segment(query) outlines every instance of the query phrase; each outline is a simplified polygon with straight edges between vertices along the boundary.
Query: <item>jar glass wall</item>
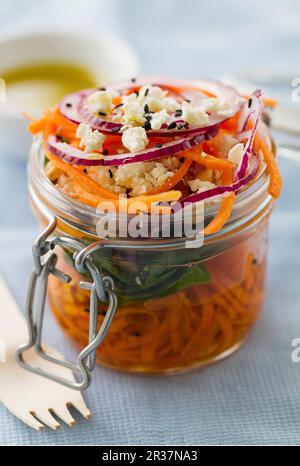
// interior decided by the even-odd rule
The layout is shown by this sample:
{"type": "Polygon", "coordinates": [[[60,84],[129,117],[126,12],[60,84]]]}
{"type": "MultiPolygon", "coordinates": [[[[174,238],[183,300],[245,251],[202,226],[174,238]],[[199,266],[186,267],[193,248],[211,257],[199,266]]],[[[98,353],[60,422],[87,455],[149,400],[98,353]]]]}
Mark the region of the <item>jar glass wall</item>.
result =
{"type": "MultiPolygon", "coordinates": [[[[239,347],[258,318],[263,302],[265,283],[268,225],[272,202],[266,191],[267,177],[263,172],[256,185],[238,198],[231,220],[217,235],[205,239],[203,246],[199,248],[182,248],[182,242],[178,241],[178,248],[161,247],[158,251],[132,243],[129,248],[119,246],[118,240],[109,242],[108,246],[93,253],[93,261],[103,273],[113,278],[118,299],[118,308],[104,341],[97,351],[97,361],[108,367],[134,372],[151,373],[172,373],[191,370],[227,356],[239,347]]],[[[58,220],[57,235],[81,238],[87,245],[100,239],[95,235],[95,213],[58,192],[45,177],[34,147],[29,166],[30,193],[33,208],[42,225],[47,211],[53,213],[58,220]]],[[[71,251],[59,249],[57,268],[72,277],[71,284],[64,283],[54,276],[50,277],[48,292],[51,309],[66,332],[83,347],[88,343],[89,319],[89,292],[80,288],[79,283],[89,278],[76,272],[71,251]]],[[[106,304],[99,303],[99,328],[105,316],[106,304]]]]}

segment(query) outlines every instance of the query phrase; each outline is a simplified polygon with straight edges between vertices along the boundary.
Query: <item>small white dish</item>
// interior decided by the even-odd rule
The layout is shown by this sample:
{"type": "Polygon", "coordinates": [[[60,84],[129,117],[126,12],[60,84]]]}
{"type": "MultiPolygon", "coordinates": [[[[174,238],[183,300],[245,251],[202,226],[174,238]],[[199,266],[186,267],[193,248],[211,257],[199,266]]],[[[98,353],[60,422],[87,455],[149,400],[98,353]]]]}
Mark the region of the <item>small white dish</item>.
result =
{"type": "MultiPolygon", "coordinates": [[[[6,71],[28,65],[35,65],[41,63],[60,63],[80,66],[84,68],[94,76],[100,86],[109,82],[124,79],[135,76],[138,72],[138,62],[135,52],[126,42],[116,37],[82,32],[75,33],[69,32],[37,32],[31,33],[24,33],[0,39],[0,69],[2,73],[6,71]]],[[[30,146],[31,138],[27,131],[28,122],[21,112],[29,109],[17,109],[8,102],[0,102],[0,154],[5,154],[19,158],[26,158],[30,146]]]]}

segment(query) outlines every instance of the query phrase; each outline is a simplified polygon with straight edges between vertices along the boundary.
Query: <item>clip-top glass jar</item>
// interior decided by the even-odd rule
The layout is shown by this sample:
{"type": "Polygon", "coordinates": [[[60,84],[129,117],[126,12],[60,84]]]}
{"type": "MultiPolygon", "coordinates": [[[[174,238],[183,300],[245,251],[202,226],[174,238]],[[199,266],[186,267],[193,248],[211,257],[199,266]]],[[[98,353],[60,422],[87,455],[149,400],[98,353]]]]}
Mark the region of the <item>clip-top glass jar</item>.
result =
{"type": "MultiPolygon", "coordinates": [[[[102,274],[108,275],[113,279],[118,300],[117,310],[106,335],[97,351],[97,361],[111,368],[140,373],[173,373],[193,370],[225,357],[240,347],[259,315],[264,297],[268,228],[268,220],[273,202],[267,192],[268,182],[267,170],[263,167],[254,183],[241,191],[237,196],[231,218],[217,234],[206,237],[202,246],[198,248],[186,248],[185,238],[175,238],[167,240],[135,240],[125,239],[103,240],[104,247],[96,250],[92,255],[94,263],[102,274]]],[[[100,240],[95,230],[100,215],[95,209],[79,203],[56,189],[43,172],[43,155],[40,140],[36,139],[33,145],[29,162],[29,182],[32,207],[41,224],[46,226],[48,212],[54,215],[57,221],[56,236],[79,239],[87,245],[100,240]]],[[[87,344],[89,329],[89,291],[80,287],[80,281],[87,281],[88,277],[78,273],[74,266],[74,256],[66,246],[59,251],[57,268],[72,278],[70,284],[53,275],[49,277],[48,294],[51,308],[58,321],[69,335],[83,347],[87,344]]],[[[98,328],[105,318],[107,305],[100,302],[98,306],[98,328]]],[[[219,206],[204,210],[207,221],[219,206]]]]}

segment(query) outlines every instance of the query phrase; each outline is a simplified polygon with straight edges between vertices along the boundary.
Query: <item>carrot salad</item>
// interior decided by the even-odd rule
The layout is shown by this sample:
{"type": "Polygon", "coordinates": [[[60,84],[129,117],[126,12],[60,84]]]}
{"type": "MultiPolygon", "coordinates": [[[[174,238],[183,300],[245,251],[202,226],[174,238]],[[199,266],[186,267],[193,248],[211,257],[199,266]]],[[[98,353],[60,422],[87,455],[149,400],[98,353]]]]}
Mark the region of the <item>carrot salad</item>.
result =
{"type": "MultiPolygon", "coordinates": [[[[42,137],[44,156],[44,171],[50,182],[66,196],[84,205],[100,210],[104,204],[117,212],[173,215],[175,209],[185,209],[187,205],[216,204],[215,214],[204,223],[203,230],[205,241],[201,248],[159,252],[104,248],[93,253],[93,262],[104,273],[113,277],[118,301],[118,308],[106,338],[97,352],[99,362],[111,367],[137,372],[174,372],[200,366],[229,354],[240,345],[257,318],[263,301],[265,276],[268,212],[234,238],[219,241],[217,233],[234,217],[232,213],[241,192],[246,193],[263,172],[268,174],[268,194],[275,199],[280,196],[282,182],[275,155],[275,147],[267,124],[267,109],[277,105],[272,99],[264,99],[260,90],[255,90],[251,95],[242,96],[236,90],[217,81],[199,80],[181,80],[156,76],[149,76],[112,84],[104,88],[83,90],[66,96],[56,107],[45,112],[41,119],[31,122],[29,128],[33,135],[42,137]]],[[[89,292],[80,288],[80,281],[88,279],[75,270],[73,254],[65,248],[58,257],[58,269],[73,277],[70,284],[63,283],[55,276],[50,276],[49,291],[50,303],[55,315],[67,332],[82,345],[87,343],[89,328],[89,292]]],[[[108,303],[99,303],[98,322],[100,329],[108,303]]],[[[92,239],[79,237],[88,244],[92,239]]]]}

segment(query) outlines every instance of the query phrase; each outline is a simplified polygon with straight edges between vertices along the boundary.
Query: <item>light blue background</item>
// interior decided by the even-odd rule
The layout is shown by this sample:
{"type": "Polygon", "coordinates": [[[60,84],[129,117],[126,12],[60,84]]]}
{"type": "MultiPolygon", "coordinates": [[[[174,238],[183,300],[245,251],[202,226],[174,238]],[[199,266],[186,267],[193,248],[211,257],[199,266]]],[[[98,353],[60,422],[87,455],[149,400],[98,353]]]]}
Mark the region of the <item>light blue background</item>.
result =
{"type": "MultiPolygon", "coordinates": [[[[24,426],[0,405],[0,444],[111,444],[172,444],[300,444],[300,365],[291,361],[291,340],[300,336],[299,254],[300,250],[299,187],[299,163],[285,161],[281,162],[285,186],[283,196],[277,205],[271,221],[270,254],[267,296],[263,316],[243,348],[233,356],[222,362],[197,373],[169,378],[133,376],[96,368],[93,386],[86,393],[87,402],[94,414],[93,419],[87,423],[78,417],[79,424],[73,429],[64,426],[59,432],[46,431],[39,434],[24,426]]],[[[138,52],[144,72],[171,73],[181,75],[214,75],[265,66],[293,73],[299,64],[300,40],[300,4],[297,0],[243,2],[236,0],[225,1],[163,0],[55,1],[0,1],[0,29],[2,35],[8,31],[39,27],[55,27],[96,28],[101,31],[114,32],[128,39],[138,52]]],[[[4,274],[20,305],[24,308],[27,281],[32,265],[30,252],[32,241],[37,232],[36,223],[28,207],[25,166],[20,162],[13,161],[2,151],[0,142],[0,271],[4,274]]],[[[75,353],[49,314],[47,325],[47,339],[69,357],[75,353]]]]}

